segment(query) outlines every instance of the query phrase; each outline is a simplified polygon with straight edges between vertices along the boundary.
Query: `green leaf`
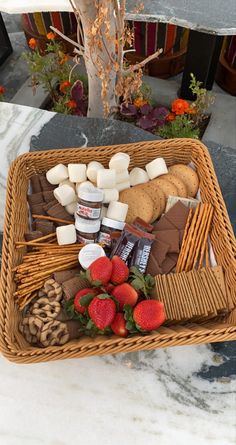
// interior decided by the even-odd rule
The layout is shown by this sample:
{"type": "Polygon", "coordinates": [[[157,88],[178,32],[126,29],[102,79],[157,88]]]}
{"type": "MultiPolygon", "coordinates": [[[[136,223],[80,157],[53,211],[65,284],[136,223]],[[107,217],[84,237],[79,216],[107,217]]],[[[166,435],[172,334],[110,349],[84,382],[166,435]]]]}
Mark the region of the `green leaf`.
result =
{"type": "Polygon", "coordinates": [[[124,317],[127,321],[131,319],[129,318],[132,318],[133,310],[131,306],[127,304],[125,305],[124,306],[124,317]]]}
{"type": "Polygon", "coordinates": [[[110,295],[106,294],[108,293],[102,293],[104,294],[99,294],[97,297],[97,298],[102,299],[110,299],[111,298],[110,295]]]}
{"type": "Polygon", "coordinates": [[[89,330],[95,327],[95,324],[94,323],[90,318],[89,321],[88,321],[86,326],[86,330],[89,330]]]}
{"type": "Polygon", "coordinates": [[[131,281],[131,283],[132,287],[133,287],[137,290],[142,290],[144,286],[144,281],[139,278],[135,278],[135,279],[131,281]]]}
{"type": "Polygon", "coordinates": [[[79,302],[82,307],[88,307],[88,306],[94,297],[95,296],[90,293],[87,294],[82,297],[81,298],[79,302]]]}

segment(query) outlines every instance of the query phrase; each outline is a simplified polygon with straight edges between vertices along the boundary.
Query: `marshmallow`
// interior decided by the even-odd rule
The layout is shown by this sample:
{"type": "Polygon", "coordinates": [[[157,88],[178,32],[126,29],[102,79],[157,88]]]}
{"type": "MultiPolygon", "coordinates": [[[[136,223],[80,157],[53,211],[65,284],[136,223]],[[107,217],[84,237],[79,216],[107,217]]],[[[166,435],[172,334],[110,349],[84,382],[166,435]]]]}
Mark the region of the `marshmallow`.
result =
{"type": "Polygon", "coordinates": [[[81,190],[84,189],[88,190],[88,188],[91,189],[95,187],[94,184],[93,184],[89,181],[84,181],[86,182],[77,183],[76,186],[76,191],[77,195],[78,195],[80,188],[81,190]]]}
{"type": "Polygon", "coordinates": [[[65,206],[65,209],[69,214],[74,215],[75,211],[76,213],[77,205],[77,200],[73,202],[72,202],[69,204],[65,206]]]}
{"type": "Polygon", "coordinates": [[[120,172],[117,172],[116,175],[116,183],[118,184],[126,181],[129,180],[129,173],[127,169],[120,172]]]}
{"type": "Polygon", "coordinates": [[[68,224],[70,225],[61,226],[57,227],[56,230],[57,241],[59,245],[73,244],[76,243],[76,232],[75,225],[73,224],[68,224]]]}
{"type": "Polygon", "coordinates": [[[87,177],[86,172],[86,164],[68,164],[68,166],[69,178],[71,182],[76,182],[74,183],[86,181],[87,177]]]}
{"type": "Polygon", "coordinates": [[[124,222],[126,218],[128,210],[128,204],[119,202],[120,201],[113,201],[109,204],[106,217],[111,219],[119,221],[124,222]]]}
{"type": "Polygon", "coordinates": [[[107,207],[103,206],[102,205],[101,214],[101,219],[102,221],[103,217],[106,217],[107,213],[107,207]]]}
{"type": "Polygon", "coordinates": [[[100,170],[104,169],[104,166],[100,163],[96,161],[93,161],[89,163],[87,167],[87,176],[89,180],[95,183],[97,182],[97,174],[98,170],[100,170]]]}
{"type": "Polygon", "coordinates": [[[68,179],[65,179],[67,180],[62,180],[64,181],[60,182],[59,187],[66,184],[67,185],[68,185],[73,188],[74,191],[75,189],[75,184],[68,179]]]}
{"type": "Polygon", "coordinates": [[[117,189],[116,188],[114,189],[103,189],[104,194],[103,203],[105,203],[106,204],[111,202],[112,201],[118,201],[119,197],[119,193],[117,189]]]}
{"type": "Polygon", "coordinates": [[[46,177],[49,183],[54,185],[58,184],[64,180],[68,178],[68,170],[66,166],[62,164],[58,164],[46,172],[46,177]]]}
{"type": "Polygon", "coordinates": [[[111,188],[116,188],[116,171],[113,169],[101,169],[103,170],[98,170],[97,175],[97,187],[100,188],[105,189],[103,188],[108,188],[113,189],[111,188]]]}
{"type": "Polygon", "coordinates": [[[126,189],[130,188],[130,182],[129,180],[118,184],[116,184],[116,188],[118,191],[119,192],[120,192],[126,189]]]}
{"type": "Polygon", "coordinates": [[[75,201],[76,197],[75,191],[72,188],[72,187],[66,184],[64,184],[59,187],[55,188],[53,192],[55,197],[59,203],[63,206],[65,206],[75,201]]]}
{"type": "Polygon", "coordinates": [[[110,169],[114,169],[119,172],[120,172],[129,168],[128,167],[130,162],[130,157],[128,154],[119,152],[112,156],[111,160],[110,158],[109,167],[110,169]]]}
{"type": "Polygon", "coordinates": [[[141,168],[137,167],[136,167],[132,169],[130,173],[130,182],[131,186],[134,186],[139,184],[146,183],[149,181],[149,177],[146,171],[141,168]]]}
{"type": "Polygon", "coordinates": [[[168,170],[164,159],[162,158],[157,158],[155,159],[146,165],[146,170],[150,179],[153,179],[157,177],[168,173],[168,170]]]}

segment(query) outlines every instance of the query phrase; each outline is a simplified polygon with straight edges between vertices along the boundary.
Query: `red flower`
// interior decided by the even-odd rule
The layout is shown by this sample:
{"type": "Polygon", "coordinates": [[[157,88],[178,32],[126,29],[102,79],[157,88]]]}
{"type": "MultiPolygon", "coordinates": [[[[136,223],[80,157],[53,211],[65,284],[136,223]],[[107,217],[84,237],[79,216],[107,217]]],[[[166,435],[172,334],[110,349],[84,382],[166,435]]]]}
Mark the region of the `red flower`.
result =
{"type": "Polygon", "coordinates": [[[66,103],[67,107],[71,109],[75,109],[77,106],[77,104],[75,100],[72,99],[70,100],[66,103]]]}
{"type": "Polygon", "coordinates": [[[49,32],[49,34],[48,32],[46,36],[48,40],[54,40],[56,38],[56,34],[52,32],[49,32]]]}
{"type": "Polygon", "coordinates": [[[176,100],[172,102],[172,109],[171,107],[172,112],[176,113],[176,115],[181,115],[185,113],[188,108],[189,110],[189,106],[188,102],[182,99],[176,99],[176,100]]]}
{"type": "Polygon", "coordinates": [[[29,47],[33,50],[35,50],[37,47],[38,46],[37,41],[35,38],[31,38],[28,43],[29,47]]]}
{"type": "Polygon", "coordinates": [[[71,85],[71,83],[67,80],[62,82],[61,81],[59,88],[60,92],[64,94],[66,91],[71,85]]]}
{"type": "Polygon", "coordinates": [[[69,59],[69,55],[68,54],[64,54],[64,56],[59,60],[59,64],[62,65],[68,61],[69,59]]]}
{"type": "Polygon", "coordinates": [[[165,120],[169,122],[174,121],[176,116],[175,115],[174,113],[170,113],[166,115],[165,120]]]}
{"type": "Polygon", "coordinates": [[[0,95],[4,94],[5,92],[5,87],[1,85],[0,86],[0,95]]]}

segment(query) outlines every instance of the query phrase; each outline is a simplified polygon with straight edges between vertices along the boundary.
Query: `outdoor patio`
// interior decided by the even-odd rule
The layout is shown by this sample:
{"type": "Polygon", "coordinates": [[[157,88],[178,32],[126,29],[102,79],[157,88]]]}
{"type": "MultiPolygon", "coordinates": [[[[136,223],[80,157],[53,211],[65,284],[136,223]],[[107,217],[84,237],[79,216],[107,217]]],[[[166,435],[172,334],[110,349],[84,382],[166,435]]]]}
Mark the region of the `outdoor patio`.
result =
{"type": "MultiPolygon", "coordinates": [[[[68,445],[74,441],[84,444],[113,445],[125,444],[152,445],[232,445],[236,436],[235,416],[236,408],[236,339],[233,325],[228,337],[221,340],[215,328],[216,342],[207,344],[181,343],[181,337],[177,346],[151,350],[140,350],[96,357],[75,358],[63,361],[20,365],[7,362],[4,357],[0,356],[0,372],[2,377],[0,387],[0,445],[38,445],[68,445]]],[[[24,153],[66,148],[94,147],[162,140],[157,134],[144,130],[131,122],[104,118],[68,115],[48,110],[48,94],[39,85],[36,95],[32,94],[31,79],[28,66],[22,56],[22,52],[30,52],[22,27],[20,14],[1,13],[10,39],[13,51],[0,66],[0,83],[5,89],[3,102],[0,101],[0,139],[1,143],[0,196],[0,241],[2,245],[8,171],[11,163],[20,155],[24,153]]],[[[236,184],[235,180],[236,162],[236,97],[226,92],[214,82],[212,91],[215,95],[215,101],[208,111],[211,118],[202,140],[209,151],[234,232],[236,231],[236,184]]],[[[145,75],[144,80],[151,88],[153,101],[169,109],[171,102],[178,98],[184,86],[186,70],[167,79],[145,75]]],[[[183,21],[190,29],[202,35],[214,26],[222,36],[227,34],[227,20],[216,16],[215,22],[207,27],[206,23],[183,21]]],[[[171,9],[164,11],[170,23],[179,23],[171,9]]],[[[145,20],[153,14],[152,2],[146,1],[145,20]]],[[[82,61],[78,71],[83,75],[87,72],[82,61]]],[[[232,35],[236,33],[236,20],[233,27],[234,12],[231,25],[232,35]]],[[[134,19],[130,11],[134,1],[128,1],[129,15],[134,19]]],[[[199,21],[200,11],[189,11],[197,16],[199,21]]],[[[14,2],[9,2],[8,8],[14,9],[14,2]]],[[[169,326],[163,328],[168,336],[169,326]]],[[[28,362],[32,361],[33,352],[28,362]]],[[[69,357],[73,357],[72,349],[69,357]]]]}

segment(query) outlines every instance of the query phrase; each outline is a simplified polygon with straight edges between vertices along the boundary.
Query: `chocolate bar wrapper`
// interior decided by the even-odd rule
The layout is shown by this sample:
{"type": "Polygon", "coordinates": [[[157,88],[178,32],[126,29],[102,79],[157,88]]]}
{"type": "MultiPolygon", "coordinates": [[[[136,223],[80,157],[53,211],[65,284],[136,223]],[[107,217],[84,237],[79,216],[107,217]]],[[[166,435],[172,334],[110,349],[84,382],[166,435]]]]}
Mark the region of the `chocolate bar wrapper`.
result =
{"type": "Polygon", "coordinates": [[[129,262],[129,266],[136,266],[139,270],[140,272],[145,273],[147,268],[149,258],[151,250],[151,247],[154,240],[154,239],[149,238],[146,237],[139,239],[135,245],[129,262]]]}

